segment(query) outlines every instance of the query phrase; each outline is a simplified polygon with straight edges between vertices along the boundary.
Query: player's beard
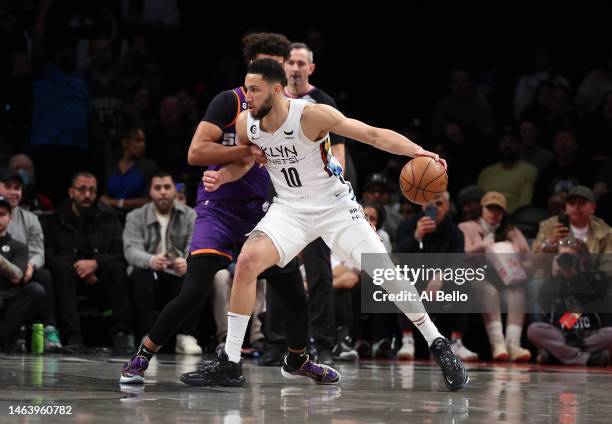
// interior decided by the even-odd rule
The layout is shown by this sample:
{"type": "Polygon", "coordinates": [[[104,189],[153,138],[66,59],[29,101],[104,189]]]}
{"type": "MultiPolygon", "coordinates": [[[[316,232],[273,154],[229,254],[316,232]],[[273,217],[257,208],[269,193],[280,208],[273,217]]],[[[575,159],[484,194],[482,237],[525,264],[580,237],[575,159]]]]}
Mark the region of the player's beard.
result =
{"type": "Polygon", "coordinates": [[[253,113],[252,116],[254,119],[259,120],[263,119],[270,111],[272,109],[273,103],[273,96],[271,93],[262,104],[257,111],[257,113],[253,113]]]}

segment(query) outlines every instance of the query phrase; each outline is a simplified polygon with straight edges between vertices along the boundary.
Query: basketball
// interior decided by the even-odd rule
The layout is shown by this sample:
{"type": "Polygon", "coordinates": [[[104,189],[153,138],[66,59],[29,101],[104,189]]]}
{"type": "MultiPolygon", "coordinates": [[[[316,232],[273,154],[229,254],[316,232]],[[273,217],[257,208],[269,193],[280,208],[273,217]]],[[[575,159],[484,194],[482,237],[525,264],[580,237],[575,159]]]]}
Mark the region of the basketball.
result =
{"type": "Polygon", "coordinates": [[[448,178],[446,171],[440,163],[429,157],[420,156],[409,161],[403,168],[400,174],[400,187],[405,197],[412,202],[421,205],[429,204],[438,199],[447,188],[448,178]]]}

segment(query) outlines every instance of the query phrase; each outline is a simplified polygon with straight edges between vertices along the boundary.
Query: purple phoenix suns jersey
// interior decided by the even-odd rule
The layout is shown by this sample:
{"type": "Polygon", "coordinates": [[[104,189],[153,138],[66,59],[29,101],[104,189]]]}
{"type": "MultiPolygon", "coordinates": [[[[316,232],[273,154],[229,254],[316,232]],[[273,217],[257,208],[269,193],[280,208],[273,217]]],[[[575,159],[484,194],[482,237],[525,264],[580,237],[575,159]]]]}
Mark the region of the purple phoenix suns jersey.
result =
{"type": "MultiPolygon", "coordinates": [[[[202,182],[198,186],[197,203],[208,200],[228,200],[235,199],[239,200],[258,199],[265,200],[267,193],[270,180],[268,173],[265,168],[255,165],[240,179],[234,182],[221,185],[216,191],[210,192],[205,191],[202,182]]],[[[243,86],[232,90],[237,102],[236,114],[232,122],[225,126],[222,137],[218,142],[226,146],[236,146],[236,121],[240,113],[248,108],[246,100],[246,95],[243,86]]],[[[223,165],[210,165],[207,170],[218,170],[223,165]]]]}

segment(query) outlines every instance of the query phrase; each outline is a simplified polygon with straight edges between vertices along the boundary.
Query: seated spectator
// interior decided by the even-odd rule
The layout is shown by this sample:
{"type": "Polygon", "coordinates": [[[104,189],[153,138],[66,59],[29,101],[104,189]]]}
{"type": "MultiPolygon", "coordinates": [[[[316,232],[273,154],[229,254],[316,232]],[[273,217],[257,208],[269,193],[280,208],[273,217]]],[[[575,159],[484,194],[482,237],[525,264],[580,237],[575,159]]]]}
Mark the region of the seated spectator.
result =
{"type": "Polygon", "coordinates": [[[150,201],[147,193],[148,183],[153,175],[157,170],[157,165],[149,159],[143,157],[145,152],[145,135],[143,130],[137,127],[129,127],[124,131],[121,141],[123,152],[121,159],[110,164],[106,173],[106,193],[100,197],[100,202],[124,212],[139,208],[150,201]]]}
{"type": "Polygon", "coordinates": [[[36,186],[35,172],[32,160],[26,154],[17,154],[10,159],[9,164],[9,168],[19,173],[23,182],[22,187],[22,200],[20,204],[20,207],[26,210],[34,212],[49,212],[54,210],[54,206],[50,198],[46,195],[37,191],[36,186]]]}
{"type": "Polygon", "coordinates": [[[375,173],[370,176],[366,181],[363,188],[363,192],[362,196],[363,200],[369,203],[378,203],[384,206],[385,218],[382,227],[391,237],[392,242],[395,242],[394,238],[399,224],[403,219],[400,213],[397,211],[398,207],[391,203],[391,187],[387,179],[383,174],[375,173]]]}
{"type": "Polygon", "coordinates": [[[508,203],[507,210],[509,214],[518,208],[527,205],[531,203],[537,175],[537,170],[530,164],[520,159],[520,143],[512,127],[506,127],[500,138],[498,145],[501,161],[482,170],[479,175],[477,185],[485,191],[495,191],[503,194],[508,203]]]}
{"type": "Polygon", "coordinates": [[[45,225],[45,251],[47,258],[47,266],[51,271],[55,285],[57,303],[62,334],[67,345],[63,350],[69,352],[79,352],[83,344],[77,300],[77,293],[85,293],[100,304],[106,295],[109,298],[113,313],[113,324],[112,328],[114,353],[118,355],[128,355],[134,347],[126,270],[126,266],[123,259],[122,228],[114,213],[97,208],[95,204],[97,189],[97,180],[91,173],[82,171],[73,176],[68,192],[70,201],[50,216],[45,225]]]}
{"type": "Polygon", "coordinates": [[[514,111],[516,120],[523,115],[524,110],[531,104],[535,96],[538,86],[545,81],[554,84],[563,85],[569,87],[569,83],[567,78],[553,71],[553,66],[550,51],[545,48],[539,48],[535,51],[534,58],[533,69],[531,73],[526,73],[521,76],[516,86],[514,98],[514,111]]]}
{"type": "MultiPolygon", "coordinates": [[[[464,239],[463,234],[452,220],[449,213],[450,205],[449,193],[445,192],[441,198],[432,204],[423,206],[421,213],[415,217],[402,222],[398,229],[398,250],[403,253],[464,253],[464,239]]],[[[467,314],[455,314],[453,318],[451,338],[451,350],[464,361],[473,361],[478,359],[478,355],[465,347],[462,343],[462,336],[467,324],[467,314]]],[[[402,315],[398,315],[399,323],[402,330],[402,347],[398,353],[398,359],[407,360],[414,359],[414,341],[412,333],[413,325],[402,315]]],[[[442,289],[442,285],[435,281],[430,281],[426,290],[438,291],[442,289]]]]}
{"type": "Polygon", "coordinates": [[[0,173],[0,194],[9,200],[11,207],[11,219],[8,230],[14,240],[27,245],[28,249],[28,263],[22,281],[25,284],[36,282],[42,285],[46,293],[41,316],[44,325],[45,351],[50,352],[61,352],[61,345],[56,327],[55,298],[50,270],[43,268],[45,262],[44,241],[44,235],[41,225],[37,216],[19,206],[22,198],[22,180],[21,175],[9,169],[2,169],[0,173]]]}
{"type": "Polygon", "coordinates": [[[596,110],[597,106],[605,92],[612,89],[612,48],[603,54],[601,54],[594,69],[590,70],[580,84],[578,88],[576,99],[576,103],[579,109],[587,112],[596,110]]]}
{"type": "Polygon", "coordinates": [[[546,365],[554,357],[563,364],[573,365],[606,366],[610,364],[610,355],[609,351],[612,347],[612,327],[609,321],[609,313],[611,306],[608,302],[610,286],[609,277],[604,273],[595,269],[589,258],[589,250],[584,242],[570,236],[560,240],[558,244],[558,254],[553,262],[551,278],[541,286],[538,298],[543,311],[551,311],[543,316],[543,320],[529,325],[527,334],[529,339],[538,349],[537,363],[546,365]]]}
{"type": "Polygon", "coordinates": [[[16,351],[25,353],[25,346],[16,346],[20,326],[27,324],[41,312],[45,297],[44,287],[35,282],[23,283],[23,277],[27,269],[28,255],[28,250],[26,245],[13,239],[7,231],[10,224],[12,207],[8,199],[0,195],[0,302],[3,306],[0,310],[0,347],[6,352],[11,353],[16,351]]]}
{"type": "Polygon", "coordinates": [[[589,187],[593,186],[595,173],[593,169],[593,162],[582,155],[580,151],[578,141],[572,129],[561,129],[556,132],[554,136],[554,147],[553,151],[555,158],[553,165],[548,172],[540,173],[536,184],[534,202],[539,205],[545,206],[547,200],[552,194],[566,192],[575,185],[580,184],[589,187]]]}
{"type": "MultiPolygon", "coordinates": [[[[493,360],[499,361],[509,359],[513,361],[528,361],[531,356],[529,351],[520,346],[522,330],[524,321],[525,291],[521,285],[505,285],[500,279],[495,270],[489,267],[486,280],[481,283],[473,282],[473,292],[477,293],[487,311],[483,316],[492,351],[493,360]],[[502,325],[500,309],[500,294],[504,296],[508,311],[505,340],[502,330],[502,325]]],[[[464,222],[458,225],[465,238],[465,253],[484,253],[489,252],[496,243],[509,242],[514,253],[523,253],[529,251],[528,244],[520,230],[509,223],[507,215],[507,203],[503,194],[495,192],[486,192],[481,201],[482,209],[481,218],[477,221],[464,222]]]]}
{"type": "Polygon", "coordinates": [[[519,125],[520,153],[520,159],[532,165],[537,170],[538,174],[545,173],[550,169],[554,160],[554,156],[552,152],[539,144],[537,128],[534,122],[527,118],[523,118],[519,125]]]}
{"type": "Polygon", "coordinates": [[[563,223],[559,221],[559,215],[554,216],[541,223],[536,239],[531,247],[533,252],[542,252],[553,253],[558,251],[558,241],[570,235],[575,238],[585,242],[590,253],[612,253],[612,236],[610,227],[601,219],[594,215],[596,206],[594,195],[588,187],[579,185],[570,189],[565,197],[565,213],[568,217],[569,227],[563,223]]]}
{"type": "MultiPolygon", "coordinates": [[[[149,195],[153,201],[127,214],[125,228],[123,232],[123,245],[125,257],[129,265],[128,274],[133,281],[136,318],[138,325],[138,335],[143,338],[153,325],[155,308],[161,309],[178,294],[182,286],[187,267],[186,259],[188,255],[196,213],[193,209],[176,201],[177,194],[174,181],[171,175],[165,172],[157,172],[151,179],[149,195]]],[[[201,307],[186,320],[176,337],[175,353],[194,355],[202,354],[202,350],[195,338],[201,307]]]]}

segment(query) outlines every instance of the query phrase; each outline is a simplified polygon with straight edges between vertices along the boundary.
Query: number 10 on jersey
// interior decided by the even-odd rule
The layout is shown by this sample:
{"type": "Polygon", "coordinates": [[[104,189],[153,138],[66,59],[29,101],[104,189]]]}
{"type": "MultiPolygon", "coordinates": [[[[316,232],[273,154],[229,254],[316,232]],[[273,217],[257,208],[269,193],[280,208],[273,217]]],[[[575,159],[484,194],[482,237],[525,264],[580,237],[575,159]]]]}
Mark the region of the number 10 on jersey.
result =
{"type": "Polygon", "coordinates": [[[294,187],[301,187],[302,185],[298,172],[296,168],[282,168],[281,171],[284,176],[288,186],[293,188],[294,187]]]}

